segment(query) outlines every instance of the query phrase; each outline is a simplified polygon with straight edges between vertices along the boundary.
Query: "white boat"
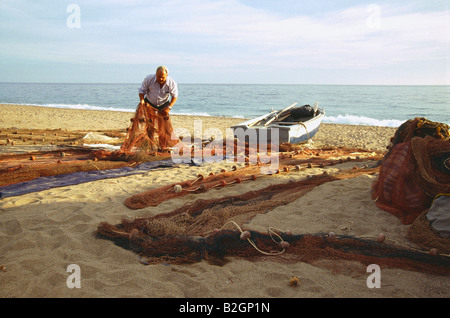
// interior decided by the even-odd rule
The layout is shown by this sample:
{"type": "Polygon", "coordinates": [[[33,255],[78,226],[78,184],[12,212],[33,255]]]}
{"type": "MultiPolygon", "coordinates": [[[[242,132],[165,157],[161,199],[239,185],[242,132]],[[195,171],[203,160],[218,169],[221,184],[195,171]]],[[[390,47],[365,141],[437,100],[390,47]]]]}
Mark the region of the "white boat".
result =
{"type": "Polygon", "coordinates": [[[323,109],[319,109],[317,102],[313,106],[305,105],[296,107],[297,102],[284,109],[277,111],[273,111],[270,113],[241,123],[231,127],[235,137],[239,140],[251,143],[255,141],[258,143],[264,142],[271,143],[287,143],[295,144],[307,142],[317,133],[325,113],[323,109]]]}

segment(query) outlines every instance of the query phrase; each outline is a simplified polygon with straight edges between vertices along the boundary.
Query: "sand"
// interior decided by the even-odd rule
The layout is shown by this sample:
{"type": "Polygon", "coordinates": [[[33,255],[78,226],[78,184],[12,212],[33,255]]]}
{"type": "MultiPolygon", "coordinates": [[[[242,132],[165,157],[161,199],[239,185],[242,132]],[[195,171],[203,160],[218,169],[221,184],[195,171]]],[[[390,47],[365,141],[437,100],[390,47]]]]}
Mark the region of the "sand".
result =
{"type": "MultiPolygon", "coordinates": [[[[141,297],[154,298],[340,298],[419,297],[450,297],[450,277],[390,268],[381,269],[381,288],[369,288],[367,267],[357,262],[324,260],[313,264],[300,263],[286,264],[271,260],[256,262],[232,258],[223,266],[212,265],[205,261],[188,265],[159,264],[146,266],[140,263],[137,254],[114,245],[111,241],[98,239],[93,235],[100,222],[118,223],[124,218],[154,215],[172,210],[194,200],[242,193],[272,184],[306,177],[306,172],[299,172],[288,177],[281,175],[224,188],[219,191],[191,195],[167,201],[158,206],[137,210],[129,210],[123,203],[126,198],[153,188],[193,178],[199,173],[217,172],[222,168],[230,168],[231,163],[217,163],[203,166],[181,166],[133,176],[103,180],[0,199],[0,267],[0,297],[67,298],[141,297]],[[69,288],[67,281],[72,272],[67,268],[72,264],[79,265],[81,288],[69,288]],[[299,287],[289,286],[289,279],[295,276],[299,278],[299,287]]],[[[392,215],[378,208],[370,197],[370,191],[375,175],[363,175],[357,178],[325,183],[294,202],[253,218],[246,226],[251,229],[264,232],[270,227],[302,233],[332,232],[353,235],[377,235],[382,232],[391,239],[406,243],[405,235],[408,228],[392,215]]],[[[133,113],[59,109],[43,107],[12,105],[0,105],[0,129],[40,129],[77,132],[82,134],[104,130],[124,131],[133,113]]],[[[346,146],[363,148],[374,151],[385,151],[395,128],[324,124],[314,139],[314,146],[346,146]]],[[[201,120],[203,133],[209,128],[217,128],[222,131],[243,119],[181,116],[172,115],[174,128],[183,128],[193,133],[195,120],[201,120]]],[[[10,147],[2,145],[0,151],[7,152],[10,147]]]]}

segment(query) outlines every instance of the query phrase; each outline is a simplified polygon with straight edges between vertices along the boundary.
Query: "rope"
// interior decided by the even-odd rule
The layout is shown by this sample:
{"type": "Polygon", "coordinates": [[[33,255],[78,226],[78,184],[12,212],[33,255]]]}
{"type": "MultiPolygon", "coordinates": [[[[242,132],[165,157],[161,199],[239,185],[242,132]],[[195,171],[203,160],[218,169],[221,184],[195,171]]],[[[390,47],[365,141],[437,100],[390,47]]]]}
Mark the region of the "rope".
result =
{"type": "MultiPolygon", "coordinates": [[[[284,253],[286,249],[284,247],[282,251],[276,252],[277,251],[266,252],[259,249],[253,241],[249,238],[247,238],[247,240],[256,250],[265,255],[273,256],[274,255],[280,255],[284,253]]],[[[276,233],[271,229],[273,228],[269,228],[269,233],[271,237],[274,242],[279,244],[285,241],[276,233]],[[276,235],[281,241],[282,242],[277,242],[273,239],[272,234],[276,235]]],[[[221,230],[227,225],[230,223],[234,224],[242,234],[244,232],[237,223],[233,221],[228,221],[230,222],[225,223],[220,230],[221,230]]]]}
{"type": "Polygon", "coordinates": [[[298,123],[303,126],[305,128],[308,138],[308,142],[309,142],[311,138],[310,137],[308,130],[305,124],[301,122],[298,123]]]}
{"type": "Polygon", "coordinates": [[[97,166],[90,161],[87,162],[89,163],[93,166],[98,170],[100,170],[97,166]]]}
{"type": "MultiPolygon", "coordinates": [[[[429,254],[429,251],[426,251],[423,249],[416,248],[412,246],[401,242],[396,240],[386,238],[384,239],[390,241],[399,245],[407,248],[411,250],[425,254],[429,254]]],[[[362,235],[360,236],[355,236],[355,238],[360,238],[364,239],[365,238],[369,238],[373,239],[377,237],[369,235],[362,235]]],[[[439,255],[447,257],[450,257],[450,255],[446,254],[439,253],[439,255]]]]}
{"type": "MultiPolygon", "coordinates": [[[[428,252],[422,249],[415,248],[407,244],[392,239],[384,238],[387,240],[414,251],[419,252],[425,254],[429,254],[429,250],[428,252]]],[[[248,241],[256,250],[265,255],[280,255],[284,253],[286,249],[284,248],[279,252],[266,252],[259,249],[253,241],[249,238],[247,238],[248,241]]],[[[280,244],[284,241],[281,236],[274,231],[275,228],[269,227],[268,231],[270,236],[275,243],[280,244]],[[278,237],[280,241],[278,242],[274,239],[272,235],[274,235],[278,237]]],[[[237,223],[233,221],[229,221],[222,226],[221,230],[230,223],[234,224],[242,234],[244,232],[237,223]]],[[[377,237],[370,235],[362,235],[360,236],[355,236],[355,238],[361,238],[359,239],[369,238],[373,239],[377,237]]],[[[450,257],[450,255],[446,254],[439,253],[440,256],[450,257]]]]}

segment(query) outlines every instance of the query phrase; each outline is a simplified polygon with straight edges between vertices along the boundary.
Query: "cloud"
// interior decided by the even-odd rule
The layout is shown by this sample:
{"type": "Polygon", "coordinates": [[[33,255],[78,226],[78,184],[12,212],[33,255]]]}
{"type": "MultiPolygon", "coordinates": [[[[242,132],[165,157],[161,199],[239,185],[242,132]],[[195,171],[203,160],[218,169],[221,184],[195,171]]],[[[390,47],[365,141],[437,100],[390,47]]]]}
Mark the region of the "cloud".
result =
{"type": "MultiPolygon", "coordinates": [[[[449,16],[449,12],[412,12],[403,7],[387,6],[358,6],[330,12],[317,16],[293,15],[287,17],[241,4],[237,1],[209,1],[205,0],[187,1],[174,1],[144,7],[135,17],[142,22],[152,11],[151,18],[148,23],[140,23],[135,27],[138,34],[148,33],[150,38],[155,37],[155,45],[159,41],[165,44],[168,51],[177,51],[188,55],[203,56],[202,60],[225,54],[229,56],[230,64],[236,64],[235,59],[243,64],[258,64],[265,65],[269,62],[282,65],[289,63],[300,67],[354,67],[358,68],[394,64],[402,62],[444,58],[449,41],[449,16]]],[[[152,47],[150,39],[147,47],[152,47]]]]}
{"type": "Polygon", "coordinates": [[[450,38],[450,14],[448,9],[421,11],[411,5],[396,5],[389,2],[385,5],[358,5],[321,11],[314,14],[276,10],[279,1],[273,1],[273,6],[253,7],[236,0],[178,0],[156,1],[124,0],[102,1],[79,1],[81,24],[79,29],[68,28],[66,8],[69,2],[55,5],[53,1],[46,1],[33,5],[25,1],[5,1],[0,2],[0,25],[3,40],[0,44],[0,57],[9,61],[20,60],[29,60],[65,63],[139,65],[153,64],[161,61],[182,68],[188,72],[198,69],[232,70],[245,69],[252,71],[260,69],[315,69],[358,70],[388,67],[432,61],[443,63],[448,59],[450,38]]]}

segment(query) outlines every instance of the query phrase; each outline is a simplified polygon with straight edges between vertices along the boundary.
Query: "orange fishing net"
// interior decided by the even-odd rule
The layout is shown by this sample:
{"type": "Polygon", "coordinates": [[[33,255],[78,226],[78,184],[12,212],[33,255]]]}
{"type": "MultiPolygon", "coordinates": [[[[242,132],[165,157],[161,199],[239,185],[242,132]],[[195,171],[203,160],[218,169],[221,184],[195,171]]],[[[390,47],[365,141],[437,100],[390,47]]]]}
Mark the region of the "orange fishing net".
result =
{"type": "Polygon", "coordinates": [[[409,228],[407,234],[407,239],[419,246],[430,250],[435,249],[441,253],[450,254],[450,239],[442,237],[431,227],[430,223],[426,217],[429,210],[430,209],[426,209],[415,219],[409,228]]]}
{"type": "MultiPolygon", "coordinates": [[[[11,185],[32,180],[41,177],[53,176],[66,174],[83,171],[105,170],[129,166],[130,164],[124,162],[102,161],[98,161],[98,157],[102,157],[102,151],[80,147],[78,148],[65,149],[50,151],[37,151],[30,153],[0,155],[0,187],[11,185]]],[[[112,152],[107,152],[108,155],[112,152]]]]}
{"type": "Polygon", "coordinates": [[[206,260],[215,264],[224,264],[229,256],[254,260],[271,260],[283,262],[313,262],[319,259],[344,260],[355,260],[367,265],[375,263],[383,266],[424,271],[439,274],[449,274],[450,259],[442,256],[434,256],[355,237],[326,234],[313,234],[303,235],[272,229],[266,234],[245,229],[245,224],[256,215],[269,212],[277,207],[294,201],[315,187],[326,182],[350,178],[365,174],[375,173],[377,169],[354,168],[332,175],[322,175],[305,180],[274,185],[235,196],[228,196],[217,199],[199,200],[181,207],[171,212],[129,220],[124,218],[121,223],[114,225],[104,222],[98,225],[97,232],[98,237],[111,240],[121,247],[130,249],[139,254],[141,263],[146,264],[155,264],[165,262],[173,264],[191,263],[206,260]]]}
{"type": "Polygon", "coordinates": [[[164,150],[174,145],[180,140],[176,139],[172,141],[173,129],[170,117],[168,111],[164,110],[157,110],[147,104],[144,105],[139,103],[136,110],[135,115],[131,120],[131,123],[127,130],[127,135],[120,151],[124,153],[130,153],[135,148],[149,150],[155,150],[159,149],[164,150]]]}
{"type": "Polygon", "coordinates": [[[423,118],[417,118],[409,121],[400,126],[392,140],[393,145],[384,159],[380,169],[380,173],[372,188],[372,197],[376,202],[377,206],[391,213],[399,218],[403,224],[411,224],[424,210],[429,208],[432,201],[437,194],[450,192],[450,168],[448,164],[450,156],[450,137],[448,125],[431,122],[423,118]]]}
{"type": "MultiPolygon", "coordinates": [[[[321,167],[330,166],[347,161],[376,160],[382,158],[382,154],[374,154],[362,150],[345,148],[313,149],[305,148],[301,150],[293,150],[293,146],[288,144],[284,144],[279,148],[292,151],[280,154],[276,165],[263,164],[256,158],[257,164],[250,165],[249,158],[252,153],[258,154],[256,147],[247,144],[238,142],[235,149],[236,155],[240,151],[245,152],[242,162],[246,163],[245,167],[238,169],[234,166],[234,171],[228,171],[223,170],[219,173],[215,174],[212,173],[208,176],[199,175],[194,179],[172,184],[166,186],[153,189],[142,193],[136,194],[126,199],[124,203],[129,209],[141,209],[150,206],[156,206],[165,201],[174,198],[184,196],[188,194],[200,193],[238,183],[245,182],[250,182],[262,176],[275,174],[286,173],[292,170],[298,170],[316,167],[321,167]],[[353,157],[349,156],[353,153],[353,157]]],[[[209,152],[203,154],[205,159],[209,154],[209,152]]]]}

